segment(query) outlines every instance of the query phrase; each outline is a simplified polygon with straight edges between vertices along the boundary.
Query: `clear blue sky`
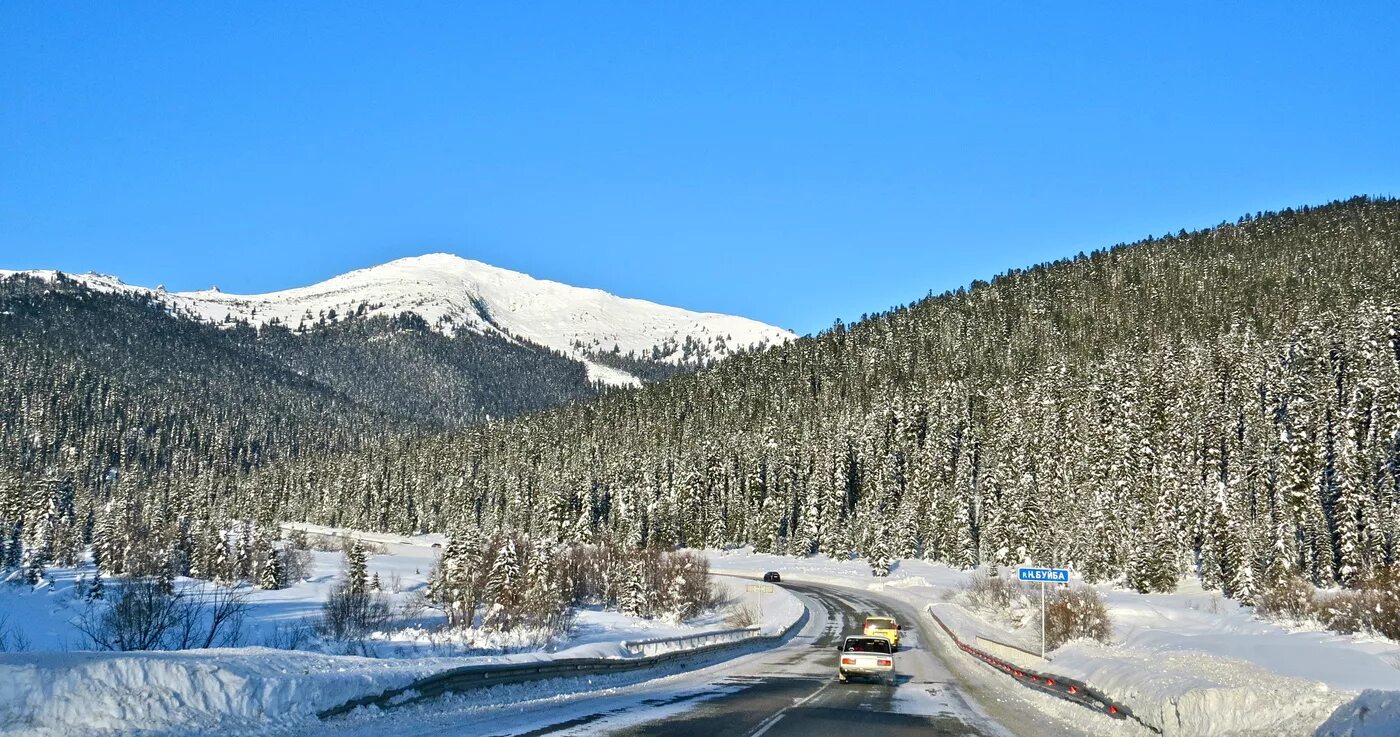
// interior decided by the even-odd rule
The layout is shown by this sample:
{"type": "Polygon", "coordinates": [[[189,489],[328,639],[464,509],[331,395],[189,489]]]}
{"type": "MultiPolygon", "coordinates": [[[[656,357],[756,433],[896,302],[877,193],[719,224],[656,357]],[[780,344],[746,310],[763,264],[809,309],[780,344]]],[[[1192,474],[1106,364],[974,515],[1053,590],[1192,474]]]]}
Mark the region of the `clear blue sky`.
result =
{"type": "Polygon", "coordinates": [[[112,272],[135,284],[248,292],[296,286],[397,257],[444,250],[539,276],[692,308],[739,313],[806,332],[1017,267],[1154,233],[1213,224],[1240,214],[1361,194],[1400,194],[1400,3],[1160,3],[1015,3],[984,10],[944,3],[478,3],[249,2],[109,3],[7,2],[0,4],[0,267],[112,272]]]}

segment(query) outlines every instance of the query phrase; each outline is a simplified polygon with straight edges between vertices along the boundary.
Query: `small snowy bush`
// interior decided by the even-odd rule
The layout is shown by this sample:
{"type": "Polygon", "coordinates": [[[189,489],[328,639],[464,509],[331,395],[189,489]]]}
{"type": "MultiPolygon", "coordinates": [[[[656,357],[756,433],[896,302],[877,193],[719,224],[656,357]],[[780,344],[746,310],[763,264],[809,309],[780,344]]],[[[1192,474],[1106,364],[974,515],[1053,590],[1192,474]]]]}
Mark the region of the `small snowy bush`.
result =
{"type": "Polygon", "coordinates": [[[1400,641],[1400,567],[1386,567],[1357,581],[1353,587],[1334,591],[1318,591],[1308,580],[1295,576],[1285,577],[1262,590],[1256,600],[1256,612],[1265,616],[1297,623],[1316,622],[1329,629],[1344,634],[1369,633],[1400,641]]]}
{"type": "Polygon", "coordinates": [[[744,628],[752,626],[758,623],[758,618],[755,612],[752,608],[742,605],[734,605],[728,611],[726,615],[726,625],[732,628],[744,628]]]}
{"type": "Polygon", "coordinates": [[[1266,616],[1293,622],[1304,622],[1314,619],[1316,615],[1315,589],[1308,581],[1298,576],[1284,576],[1271,584],[1263,587],[1255,597],[1256,612],[1266,616]]]}
{"type": "Polygon", "coordinates": [[[982,575],[975,575],[963,585],[963,597],[969,607],[992,612],[1005,613],[1013,608],[1013,603],[1025,597],[1024,589],[1017,581],[998,576],[982,575]]]}
{"type": "Polygon", "coordinates": [[[1112,624],[1102,595],[1095,589],[1088,587],[1076,587],[1056,590],[1047,600],[1045,612],[1046,648],[1052,650],[1070,641],[1078,639],[1090,639],[1105,643],[1109,642],[1112,634],[1112,624]]]}
{"type": "Polygon", "coordinates": [[[1358,633],[1370,633],[1400,641],[1400,567],[1385,568],[1358,581],[1354,588],[1319,595],[1317,601],[1317,619],[1331,629],[1345,634],[1358,633]]]}

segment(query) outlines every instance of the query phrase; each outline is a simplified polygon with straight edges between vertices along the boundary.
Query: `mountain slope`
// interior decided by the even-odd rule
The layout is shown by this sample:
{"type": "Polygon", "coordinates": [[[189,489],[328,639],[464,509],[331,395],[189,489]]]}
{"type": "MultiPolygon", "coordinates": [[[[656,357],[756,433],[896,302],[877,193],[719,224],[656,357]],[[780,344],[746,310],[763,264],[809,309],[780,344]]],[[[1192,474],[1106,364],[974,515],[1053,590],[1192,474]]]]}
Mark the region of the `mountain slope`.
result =
{"type": "Polygon", "coordinates": [[[460,433],[372,447],[344,456],[265,468],[243,486],[268,491],[267,515],[337,524],[401,529],[517,528],[556,538],[611,536],[641,543],[713,547],[751,543],[764,551],[866,555],[880,569],[893,557],[925,557],[958,565],[1036,563],[1072,566],[1089,580],[1122,580],[1143,591],[1171,589],[1180,573],[1196,572],[1207,585],[1248,602],[1262,583],[1300,574],[1320,585],[1353,584],[1400,560],[1400,201],[1361,199],[1267,214],[1013,272],[759,354],[743,355],[687,378],[460,433]],[[358,479],[359,468],[397,468],[396,482],[373,487],[358,479]],[[336,493],[299,494],[295,480],[310,472],[336,493]]]}
{"type": "MultiPolygon", "coordinates": [[[[429,254],[353,271],[314,285],[259,295],[231,295],[215,289],[191,292],[170,292],[127,285],[110,276],[92,274],[72,277],[94,289],[150,295],[179,313],[214,323],[244,322],[256,326],[278,324],[295,329],[319,327],[351,317],[395,317],[407,311],[421,316],[432,329],[447,335],[463,330],[546,346],[585,363],[593,380],[616,385],[640,384],[638,377],[618,367],[623,363],[597,358],[603,354],[630,355],[635,361],[690,369],[741,350],[780,344],[796,336],[789,332],[741,317],[690,311],[544,280],[448,254],[429,254]]],[[[53,278],[54,272],[28,272],[38,277],[53,278]]]]}

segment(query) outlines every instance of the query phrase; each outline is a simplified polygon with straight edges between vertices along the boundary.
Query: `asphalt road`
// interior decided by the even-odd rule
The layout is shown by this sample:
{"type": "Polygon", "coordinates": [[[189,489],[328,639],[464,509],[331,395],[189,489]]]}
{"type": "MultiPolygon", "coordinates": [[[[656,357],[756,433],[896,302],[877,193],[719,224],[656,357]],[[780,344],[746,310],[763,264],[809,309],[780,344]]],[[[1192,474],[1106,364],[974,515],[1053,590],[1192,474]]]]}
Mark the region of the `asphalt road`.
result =
{"type": "Polygon", "coordinates": [[[969,704],[956,686],[955,678],[922,643],[923,633],[911,626],[913,619],[900,615],[906,627],[900,651],[896,654],[897,686],[853,681],[843,685],[836,680],[837,644],[848,634],[858,634],[865,615],[887,613],[890,607],[855,593],[795,584],[786,584],[786,588],[810,600],[818,600],[827,617],[821,628],[774,660],[763,662],[753,674],[731,676],[728,680],[746,687],[704,702],[684,714],[611,732],[629,736],[662,735],[681,737],[771,737],[849,734],[971,736],[993,737],[1004,733],[969,704]]]}

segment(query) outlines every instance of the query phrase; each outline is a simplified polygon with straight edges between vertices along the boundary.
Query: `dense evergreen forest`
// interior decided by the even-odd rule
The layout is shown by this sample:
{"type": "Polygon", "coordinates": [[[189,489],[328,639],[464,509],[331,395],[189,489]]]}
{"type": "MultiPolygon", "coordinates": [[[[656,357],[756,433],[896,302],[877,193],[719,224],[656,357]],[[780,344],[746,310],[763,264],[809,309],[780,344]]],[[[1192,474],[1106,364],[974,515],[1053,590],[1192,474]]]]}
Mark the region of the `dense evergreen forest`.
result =
{"type": "Polygon", "coordinates": [[[296,331],[276,325],[255,329],[245,324],[215,326],[168,313],[166,307],[145,296],[98,292],[70,280],[50,281],[19,275],[0,282],[0,467],[21,478],[73,486],[80,497],[98,493],[113,478],[203,477],[240,473],[272,460],[325,455],[400,436],[416,435],[529,412],[597,394],[582,365],[542,347],[464,331],[452,338],[431,330],[415,313],[389,318],[350,319],[296,331]]]}
{"type": "MultiPolygon", "coordinates": [[[[1089,580],[1119,579],[1144,591],[1171,588],[1179,573],[1196,572],[1211,586],[1248,601],[1266,577],[1300,573],[1320,585],[1351,583],[1400,555],[1400,201],[1360,198],[1319,207],[1258,214],[1212,228],[1146,240],[1010,273],[759,353],[739,355],[701,372],[517,418],[439,433],[365,433],[353,394],[295,394],[317,426],[288,432],[357,437],[238,473],[133,474],[77,491],[62,487],[71,465],[92,462],[66,423],[14,426],[16,415],[50,417],[30,405],[76,395],[6,379],[3,437],[10,481],[0,480],[0,517],[11,519],[12,538],[43,547],[42,530],[65,529],[78,539],[119,500],[178,549],[193,518],[253,518],[264,527],[283,519],[398,531],[479,529],[520,531],[563,541],[609,539],[650,546],[752,544],[765,551],[866,555],[879,573],[897,558],[924,557],[961,566],[1029,561],[1073,566],[1089,580]]],[[[171,444],[170,453],[228,453],[216,410],[198,407],[239,375],[207,374],[209,386],[186,397],[193,436],[216,442],[171,444]]],[[[83,398],[84,406],[112,406],[120,423],[122,404],[83,398]]],[[[126,436],[106,424],[84,424],[96,433],[126,436]]],[[[286,417],[271,410],[258,418],[275,426],[286,417]]],[[[22,377],[48,375],[26,363],[22,377]]]]}

